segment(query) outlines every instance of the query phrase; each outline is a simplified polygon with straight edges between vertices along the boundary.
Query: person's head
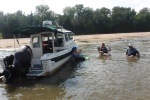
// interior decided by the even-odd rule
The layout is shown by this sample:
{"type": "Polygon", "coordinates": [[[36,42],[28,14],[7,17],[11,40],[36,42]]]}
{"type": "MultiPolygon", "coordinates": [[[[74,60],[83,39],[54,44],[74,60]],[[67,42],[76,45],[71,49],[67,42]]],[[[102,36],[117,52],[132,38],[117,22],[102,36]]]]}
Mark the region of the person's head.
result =
{"type": "Polygon", "coordinates": [[[72,50],[72,51],[76,51],[77,49],[77,47],[73,47],[72,50]]]}
{"type": "Polygon", "coordinates": [[[133,48],[133,46],[130,42],[128,45],[129,48],[133,48]]]}
{"type": "Polygon", "coordinates": [[[102,43],[102,47],[105,47],[105,43],[102,43]]]}

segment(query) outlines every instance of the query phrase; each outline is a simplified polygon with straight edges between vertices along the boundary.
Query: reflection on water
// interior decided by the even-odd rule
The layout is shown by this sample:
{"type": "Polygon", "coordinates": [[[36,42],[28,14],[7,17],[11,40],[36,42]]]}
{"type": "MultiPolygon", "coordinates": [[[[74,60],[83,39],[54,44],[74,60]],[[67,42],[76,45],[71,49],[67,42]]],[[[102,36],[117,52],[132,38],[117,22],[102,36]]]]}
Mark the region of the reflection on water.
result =
{"type": "Polygon", "coordinates": [[[98,56],[98,59],[100,59],[105,62],[106,60],[110,60],[111,58],[111,56],[100,56],[102,55],[98,56]]]}
{"type": "Polygon", "coordinates": [[[100,57],[97,51],[97,47],[101,43],[96,43],[84,45],[79,45],[82,46],[85,54],[90,56],[90,60],[87,60],[83,62],[75,62],[71,60],[67,63],[59,70],[51,76],[41,77],[34,80],[28,79],[21,80],[20,82],[10,85],[5,85],[1,83],[0,86],[0,100],[17,100],[15,99],[23,100],[27,100],[27,99],[31,100],[35,99],[36,100],[54,100],[59,99],[68,100],[146,100],[150,100],[150,65],[149,67],[150,61],[150,38],[135,38],[133,39],[121,40],[107,43],[105,44],[111,47],[112,51],[110,52],[112,56],[110,57],[100,57]],[[140,51],[141,55],[141,59],[133,58],[128,58],[124,55],[127,48],[128,43],[134,44],[134,47],[140,51]]]}
{"type": "Polygon", "coordinates": [[[136,62],[140,59],[139,58],[135,56],[131,57],[128,57],[127,55],[126,59],[130,62],[136,62]]]}

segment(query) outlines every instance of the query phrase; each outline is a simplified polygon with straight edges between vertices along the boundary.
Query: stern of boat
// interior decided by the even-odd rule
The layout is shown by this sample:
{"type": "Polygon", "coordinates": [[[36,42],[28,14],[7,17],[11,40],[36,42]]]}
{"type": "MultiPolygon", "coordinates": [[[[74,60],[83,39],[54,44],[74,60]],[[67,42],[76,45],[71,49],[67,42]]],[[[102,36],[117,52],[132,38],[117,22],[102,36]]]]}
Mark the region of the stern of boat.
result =
{"type": "Polygon", "coordinates": [[[2,72],[6,67],[5,63],[4,62],[4,58],[0,58],[0,72],[2,72]]]}

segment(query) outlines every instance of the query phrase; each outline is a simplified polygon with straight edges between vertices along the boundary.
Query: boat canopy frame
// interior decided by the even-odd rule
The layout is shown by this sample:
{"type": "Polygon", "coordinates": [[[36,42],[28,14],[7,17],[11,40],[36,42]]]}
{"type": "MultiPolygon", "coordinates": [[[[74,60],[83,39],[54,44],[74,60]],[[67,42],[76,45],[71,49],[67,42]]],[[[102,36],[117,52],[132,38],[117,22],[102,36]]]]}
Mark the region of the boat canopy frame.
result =
{"type": "Polygon", "coordinates": [[[49,27],[51,28],[45,27],[21,27],[23,28],[19,28],[13,31],[12,33],[15,35],[21,34],[24,35],[29,36],[35,34],[37,34],[43,32],[52,32],[57,33],[57,29],[55,28],[49,27]]]}
{"type": "MultiPolygon", "coordinates": [[[[12,33],[14,35],[14,39],[16,39],[18,44],[19,44],[20,47],[20,44],[18,40],[20,36],[21,35],[30,36],[31,35],[40,34],[44,32],[53,33],[54,33],[55,37],[58,33],[62,34],[66,33],[70,33],[74,35],[76,35],[72,32],[67,30],[62,29],[58,29],[54,27],[43,27],[37,26],[39,27],[33,26],[35,27],[23,27],[15,29],[12,33]]],[[[15,41],[14,43],[14,48],[15,46],[15,41]]]]}

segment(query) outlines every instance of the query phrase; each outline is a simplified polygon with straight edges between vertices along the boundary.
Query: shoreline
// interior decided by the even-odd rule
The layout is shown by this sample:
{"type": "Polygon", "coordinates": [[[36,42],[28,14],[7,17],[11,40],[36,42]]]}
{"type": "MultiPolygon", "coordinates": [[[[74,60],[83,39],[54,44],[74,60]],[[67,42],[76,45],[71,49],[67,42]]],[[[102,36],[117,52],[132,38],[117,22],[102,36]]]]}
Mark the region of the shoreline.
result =
{"type": "Polygon", "coordinates": [[[115,41],[123,39],[132,38],[146,37],[150,37],[150,32],[138,32],[134,33],[121,33],[107,34],[100,34],[86,35],[80,35],[75,37],[76,41],[79,43],[84,43],[99,42],[106,42],[115,41]]]}
{"type": "MultiPolygon", "coordinates": [[[[106,42],[115,41],[123,39],[132,38],[148,37],[150,37],[150,32],[136,32],[134,33],[121,33],[105,34],[100,34],[84,35],[80,35],[74,36],[77,44],[86,44],[95,42],[99,43],[100,42],[106,42]]],[[[6,48],[14,48],[14,39],[0,39],[0,47],[1,49],[6,48]]],[[[30,41],[30,38],[20,38],[19,40],[20,46],[27,45],[29,45],[30,41]]],[[[16,40],[15,41],[15,47],[18,48],[19,46],[16,40]]]]}

